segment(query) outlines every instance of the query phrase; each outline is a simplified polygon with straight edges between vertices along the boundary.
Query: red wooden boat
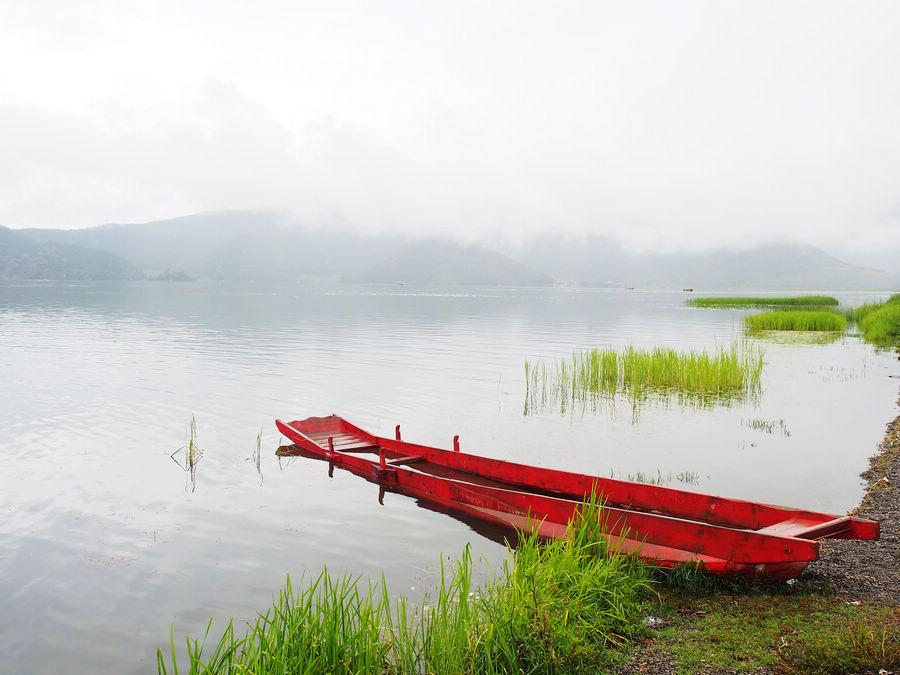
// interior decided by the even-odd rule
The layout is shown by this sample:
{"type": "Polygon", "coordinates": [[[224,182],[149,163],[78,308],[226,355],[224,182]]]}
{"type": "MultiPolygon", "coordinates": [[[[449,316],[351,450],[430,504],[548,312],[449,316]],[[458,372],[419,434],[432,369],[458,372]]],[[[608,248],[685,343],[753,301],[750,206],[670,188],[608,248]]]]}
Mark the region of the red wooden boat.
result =
{"type": "Polygon", "coordinates": [[[687,562],[701,562],[708,571],[721,574],[764,574],[780,580],[798,576],[818,555],[820,538],[878,539],[879,522],[854,517],[831,515],[760,503],[719,497],[677,489],[537,467],[489,458],[459,451],[459,436],[454,437],[452,451],[402,441],[398,424],[394,439],[375,436],[334,415],[284,423],[276,419],[277,429],[295,445],[278,452],[329,461],[329,476],[336,465],[379,485],[382,489],[419,498],[482,520],[518,529],[531,529],[546,537],[561,537],[580,504],[593,493],[603,498],[608,537],[624,552],[635,552],[652,563],[667,567],[687,562]]]}

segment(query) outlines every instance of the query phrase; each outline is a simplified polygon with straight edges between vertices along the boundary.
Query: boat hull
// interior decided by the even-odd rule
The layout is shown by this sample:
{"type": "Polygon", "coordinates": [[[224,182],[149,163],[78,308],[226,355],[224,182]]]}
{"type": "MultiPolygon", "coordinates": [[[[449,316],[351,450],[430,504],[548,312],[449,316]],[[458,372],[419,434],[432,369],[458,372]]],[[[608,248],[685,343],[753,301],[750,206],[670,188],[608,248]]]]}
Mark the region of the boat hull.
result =
{"type": "Polygon", "coordinates": [[[818,539],[829,537],[873,539],[878,537],[878,522],[740,500],[519,464],[459,451],[458,437],[453,438],[453,451],[401,441],[399,425],[392,439],[372,435],[336,416],[289,422],[276,421],[277,428],[295,445],[279,449],[279,454],[300,455],[329,462],[329,476],[336,465],[381,486],[381,493],[389,491],[421,499],[466,516],[516,530],[534,531],[545,537],[561,537],[583,503],[594,494],[602,500],[606,536],[615,550],[639,555],[647,561],[665,567],[694,562],[717,574],[765,575],[776,580],[798,576],[819,553],[818,539]]]}

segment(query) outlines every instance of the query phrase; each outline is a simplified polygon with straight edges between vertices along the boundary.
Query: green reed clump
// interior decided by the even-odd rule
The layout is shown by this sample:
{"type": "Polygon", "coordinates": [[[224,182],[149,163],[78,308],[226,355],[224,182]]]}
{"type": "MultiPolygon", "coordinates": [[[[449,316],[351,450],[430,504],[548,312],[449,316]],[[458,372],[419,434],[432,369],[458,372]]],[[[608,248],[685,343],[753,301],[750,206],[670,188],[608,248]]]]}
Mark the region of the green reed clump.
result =
{"type": "Polygon", "coordinates": [[[900,347],[900,294],[895,294],[883,303],[868,303],[851,311],[865,340],[880,347],[900,347]]]}
{"type": "Polygon", "coordinates": [[[830,311],[789,311],[776,311],[749,315],[743,318],[747,329],[752,332],[763,331],[832,331],[841,332],[845,331],[848,325],[847,318],[842,314],[830,311]]]}
{"type": "Polygon", "coordinates": [[[835,306],[839,304],[837,299],[831,296],[815,295],[783,297],[746,297],[742,296],[726,297],[701,297],[688,300],[687,304],[691,306],[707,308],[762,307],[802,307],[835,306]]]}
{"type": "Polygon", "coordinates": [[[878,302],[867,302],[856,307],[845,309],[844,313],[850,322],[858,323],[866,316],[870,313],[882,307],[884,303],[878,302]]]}
{"type": "Polygon", "coordinates": [[[525,414],[543,411],[553,403],[563,412],[571,408],[574,403],[604,396],[626,395],[633,401],[641,400],[649,394],[676,395],[683,400],[702,402],[738,399],[758,390],[764,363],[762,350],[757,345],[734,345],[714,352],[700,351],[680,351],[668,348],[640,349],[629,347],[623,350],[597,349],[577,352],[568,360],[559,361],[555,370],[546,368],[543,363],[526,361],[526,393],[525,414]]]}
{"type": "MultiPolygon", "coordinates": [[[[642,607],[655,582],[651,569],[632,556],[620,555],[607,543],[602,505],[591,498],[568,527],[566,538],[544,542],[535,534],[523,534],[505,567],[491,582],[477,588],[473,582],[473,564],[469,548],[448,570],[442,565],[438,594],[414,610],[403,596],[392,601],[384,576],[374,587],[350,576],[333,577],[326,569],[311,583],[296,591],[289,580],[269,610],[259,616],[240,637],[230,623],[218,641],[207,649],[209,625],[203,640],[187,638],[185,671],[193,673],[418,673],[598,672],[608,662],[613,651],[642,633],[642,607]]],[[[170,653],[157,652],[157,665],[160,675],[180,672],[174,633],[170,635],[170,653]]]]}

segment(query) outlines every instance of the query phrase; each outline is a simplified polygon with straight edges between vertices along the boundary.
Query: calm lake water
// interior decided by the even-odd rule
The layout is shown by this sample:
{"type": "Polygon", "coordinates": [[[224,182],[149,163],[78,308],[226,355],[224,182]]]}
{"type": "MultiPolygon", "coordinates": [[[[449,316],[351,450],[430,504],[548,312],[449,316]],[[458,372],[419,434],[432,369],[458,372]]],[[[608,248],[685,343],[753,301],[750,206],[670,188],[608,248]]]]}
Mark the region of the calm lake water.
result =
{"type": "MultiPolygon", "coordinates": [[[[471,541],[475,555],[497,563],[504,548],[451,517],[418,507],[412,499],[390,494],[379,507],[376,486],[338,470],[330,481],[323,462],[274,457],[280,439],[272,420],[336,413],[371,431],[390,436],[398,422],[407,440],[448,447],[457,432],[465,450],[536,464],[607,475],[692,473],[692,489],[835,512],[847,511],[862,496],[859,475],[896,412],[898,361],[851,336],[827,345],[764,344],[766,362],[760,399],[738,405],[697,408],[655,402],[635,412],[626,400],[583,414],[524,415],[524,358],[569,356],[576,348],[629,345],[716,348],[742,338],[741,311],[685,308],[686,293],[550,289],[456,289],[444,292],[397,288],[132,283],[128,284],[0,284],[0,599],[0,646],[4,673],[154,672],[156,647],[167,645],[170,624],[178,635],[201,634],[212,617],[216,634],[230,616],[242,622],[267,606],[284,579],[329,568],[374,576],[385,570],[393,590],[415,596],[432,585],[441,554],[455,556],[471,541]],[[203,454],[192,493],[184,472],[169,456],[181,445],[193,414],[203,454]],[[250,460],[262,429],[261,475],[250,460]],[[773,432],[751,426],[754,419],[774,424],[773,432]]],[[[850,305],[878,296],[837,294],[850,305]]]]}

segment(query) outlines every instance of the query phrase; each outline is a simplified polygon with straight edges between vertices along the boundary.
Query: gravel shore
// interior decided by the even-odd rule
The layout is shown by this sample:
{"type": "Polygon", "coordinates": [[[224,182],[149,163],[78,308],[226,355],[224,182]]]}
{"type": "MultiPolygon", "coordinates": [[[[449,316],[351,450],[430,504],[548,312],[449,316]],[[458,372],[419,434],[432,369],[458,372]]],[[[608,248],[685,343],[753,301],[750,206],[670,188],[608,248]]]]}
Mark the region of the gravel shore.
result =
{"type": "Polygon", "coordinates": [[[861,475],[867,482],[867,489],[862,501],[851,514],[881,521],[881,538],[873,543],[848,540],[827,540],[822,542],[819,560],[811,564],[798,583],[807,583],[824,579],[833,585],[835,593],[850,601],[874,601],[884,604],[900,605],[900,415],[889,426],[878,452],[871,458],[869,468],[861,475]]]}
{"type": "MultiPolygon", "coordinates": [[[[881,537],[878,541],[823,540],[820,551],[820,559],[811,564],[797,580],[797,586],[827,587],[836,595],[850,602],[877,603],[881,605],[900,606],[900,415],[889,424],[876,454],[870,458],[869,468],[860,476],[868,482],[862,502],[850,513],[881,521],[881,537]]],[[[645,673],[664,674],[677,672],[677,668],[671,656],[651,643],[635,654],[617,673],[645,673]]],[[[717,675],[736,672],[714,669],[703,672],[717,675]]]]}

